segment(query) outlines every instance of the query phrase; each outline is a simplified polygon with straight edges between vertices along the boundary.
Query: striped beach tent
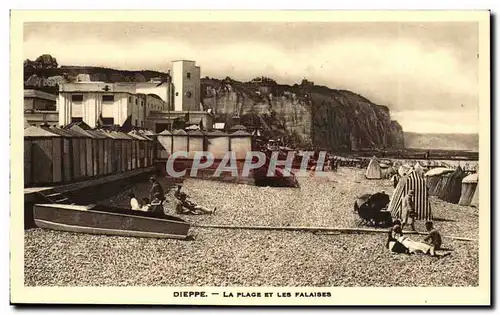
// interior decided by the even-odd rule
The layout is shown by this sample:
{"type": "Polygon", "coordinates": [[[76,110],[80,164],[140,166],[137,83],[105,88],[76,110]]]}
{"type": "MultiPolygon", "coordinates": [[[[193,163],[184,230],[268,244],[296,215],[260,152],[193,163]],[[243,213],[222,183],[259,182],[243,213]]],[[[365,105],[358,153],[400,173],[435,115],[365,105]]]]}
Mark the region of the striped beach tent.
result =
{"type": "Polygon", "coordinates": [[[403,200],[410,190],[414,190],[415,202],[415,210],[417,214],[416,220],[431,220],[432,216],[431,207],[425,177],[414,171],[411,171],[401,179],[393,193],[388,209],[394,218],[401,218],[403,200]]]}
{"type": "Polygon", "coordinates": [[[381,179],[382,177],[382,170],[376,157],[374,156],[373,156],[369,163],[369,164],[366,170],[365,177],[368,179],[381,179]]]}

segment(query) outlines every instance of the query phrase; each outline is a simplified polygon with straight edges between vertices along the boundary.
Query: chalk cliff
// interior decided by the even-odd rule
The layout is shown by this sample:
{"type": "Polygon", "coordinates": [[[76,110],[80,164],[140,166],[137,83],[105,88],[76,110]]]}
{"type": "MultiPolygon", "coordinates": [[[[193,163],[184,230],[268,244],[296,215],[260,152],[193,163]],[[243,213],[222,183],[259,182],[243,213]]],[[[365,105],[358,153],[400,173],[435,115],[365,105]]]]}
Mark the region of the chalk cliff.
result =
{"type": "Polygon", "coordinates": [[[313,146],[335,150],[346,150],[400,148],[404,148],[404,141],[402,128],[398,122],[391,120],[389,109],[384,106],[374,104],[365,98],[352,92],[343,90],[334,90],[305,81],[300,85],[289,86],[277,84],[273,82],[252,82],[242,83],[228,78],[221,81],[213,79],[202,79],[203,104],[207,108],[212,108],[218,120],[231,124],[233,117],[240,117],[244,125],[258,125],[263,127],[275,136],[281,136],[306,146],[313,146]]]}

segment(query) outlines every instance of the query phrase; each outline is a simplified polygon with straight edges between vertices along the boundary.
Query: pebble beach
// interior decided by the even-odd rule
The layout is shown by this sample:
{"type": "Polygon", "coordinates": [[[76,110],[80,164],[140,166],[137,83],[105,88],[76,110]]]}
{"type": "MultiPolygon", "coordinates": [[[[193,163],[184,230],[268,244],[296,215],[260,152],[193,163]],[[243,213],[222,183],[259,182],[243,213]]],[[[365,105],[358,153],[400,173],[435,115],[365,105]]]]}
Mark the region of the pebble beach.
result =
{"type": "MultiPolygon", "coordinates": [[[[386,234],[315,234],[307,232],[236,230],[195,227],[191,230],[192,240],[149,239],[80,234],[38,229],[25,230],[25,261],[24,270],[26,286],[478,286],[479,277],[478,241],[461,241],[445,238],[443,246],[451,250],[451,255],[440,259],[418,255],[397,255],[389,253],[385,246],[386,234]]],[[[330,172],[325,176],[298,177],[300,188],[259,187],[193,179],[183,180],[183,190],[198,204],[219,209],[214,215],[185,215],[181,217],[195,225],[272,226],[358,227],[359,219],[353,208],[355,198],[363,194],[384,191],[391,196],[393,189],[389,180],[366,180],[362,169],[340,168],[338,172],[330,172]]],[[[479,239],[478,209],[447,203],[431,196],[431,202],[435,225],[444,235],[479,239]]],[[[129,202],[125,192],[107,201],[110,204],[127,207],[129,202]]],[[[148,183],[139,183],[132,189],[140,196],[148,191],[148,183]]],[[[416,230],[424,231],[423,222],[417,221],[416,230]]]]}

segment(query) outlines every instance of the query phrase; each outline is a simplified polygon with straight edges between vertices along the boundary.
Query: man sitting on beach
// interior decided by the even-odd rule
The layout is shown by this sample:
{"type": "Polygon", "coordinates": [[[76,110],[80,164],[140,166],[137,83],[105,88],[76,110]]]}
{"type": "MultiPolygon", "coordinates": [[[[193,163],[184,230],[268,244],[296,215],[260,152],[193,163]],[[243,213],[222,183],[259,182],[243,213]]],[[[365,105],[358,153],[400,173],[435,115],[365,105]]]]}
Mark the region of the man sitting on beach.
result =
{"type": "Polygon", "coordinates": [[[428,231],[428,235],[424,238],[424,242],[425,242],[432,246],[437,250],[441,249],[442,241],[441,235],[440,234],[433,226],[433,222],[429,221],[428,220],[425,224],[426,230],[428,231]]]}
{"type": "Polygon", "coordinates": [[[175,198],[180,202],[176,206],[176,212],[180,214],[191,214],[195,215],[206,214],[215,214],[217,209],[216,207],[212,210],[202,206],[200,206],[193,202],[188,199],[188,195],[181,191],[182,186],[180,184],[174,194],[175,198]]]}

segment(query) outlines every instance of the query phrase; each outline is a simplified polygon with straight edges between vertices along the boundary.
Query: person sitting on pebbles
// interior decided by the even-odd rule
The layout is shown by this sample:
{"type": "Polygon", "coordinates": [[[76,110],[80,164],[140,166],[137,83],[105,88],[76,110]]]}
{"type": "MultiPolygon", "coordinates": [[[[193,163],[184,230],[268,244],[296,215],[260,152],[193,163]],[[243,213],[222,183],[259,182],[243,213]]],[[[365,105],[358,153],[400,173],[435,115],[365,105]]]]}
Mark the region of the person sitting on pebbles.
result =
{"type": "Polygon", "coordinates": [[[437,250],[441,249],[442,242],[442,238],[439,232],[435,229],[432,221],[427,221],[425,224],[426,230],[428,231],[428,235],[424,238],[424,242],[425,242],[432,246],[437,250]]]}
{"type": "Polygon", "coordinates": [[[215,214],[217,209],[216,207],[212,210],[202,206],[200,206],[193,202],[188,199],[188,195],[181,191],[182,186],[178,184],[178,187],[174,194],[175,198],[180,202],[176,206],[176,212],[180,214],[191,214],[195,215],[210,214],[215,214]]]}
{"type": "Polygon", "coordinates": [[[402,236],[403,234],[401,226],[401,221],[396,219],[393,223],[393,227],[390,228],[388,232],[388,237],[386,245],[386,249],[387,247],[391,253],[409,253],[409,250],[402,244],[398,241],[398,238],[402,236]]]}

